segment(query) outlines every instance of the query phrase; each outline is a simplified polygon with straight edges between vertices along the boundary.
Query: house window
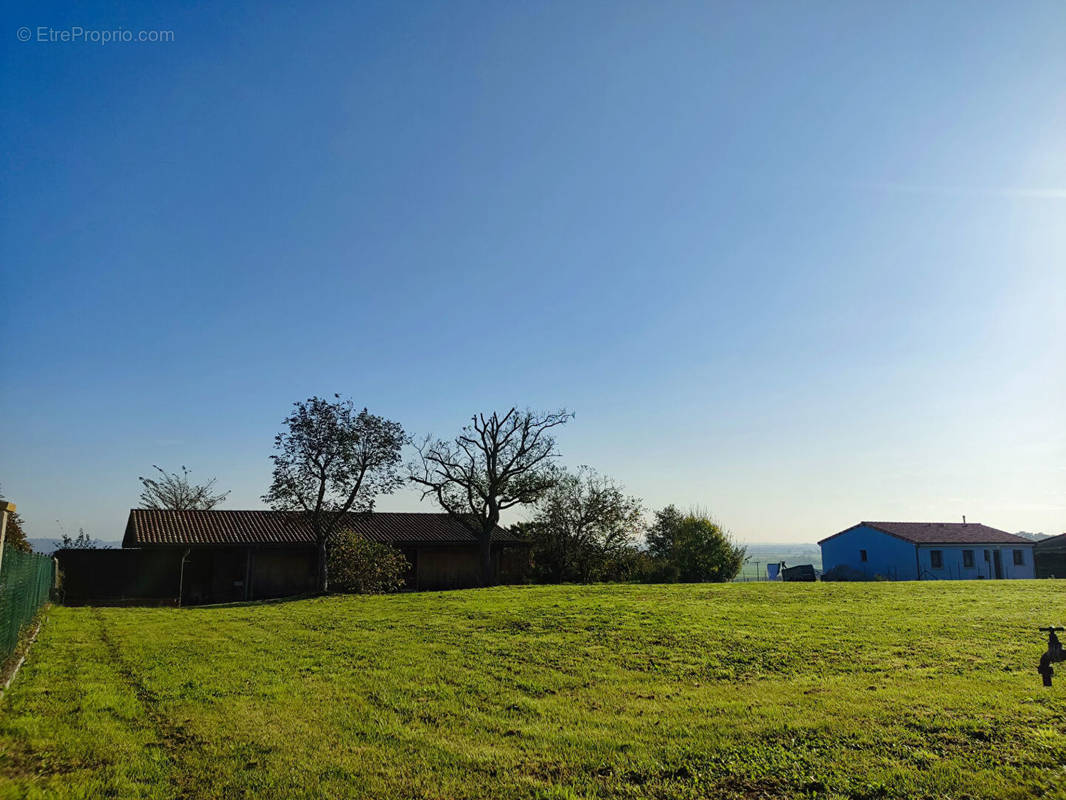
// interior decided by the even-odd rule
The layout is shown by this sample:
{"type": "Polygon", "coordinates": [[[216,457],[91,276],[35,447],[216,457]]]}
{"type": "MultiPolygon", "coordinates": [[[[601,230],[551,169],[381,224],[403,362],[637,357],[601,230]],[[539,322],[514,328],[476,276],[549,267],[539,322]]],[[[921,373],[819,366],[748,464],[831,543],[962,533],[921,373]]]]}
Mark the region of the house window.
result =
{"type": "Polygon", "coordinates": [[[970,550],[963,550],[963,566],[966,568],[974,568],[974,551],[970,550]]]}
{"type": "Polygon", "coordinates": [[[860,561],[865,562],[867,562],[868,558],[867,556],[867,552],[864,548],[859,551],[860,553],[860,561]]]}
{"type": "Polygon", "coordinates": [[[930,550],[930,564],[933,569],[939,569],[943,567],[942,550],[930,550]]]}
{"type": "Polygon", "coordinates": [[[1014,565],[1024,565],[1024,551],[1016,548],[1013,552],[1013,561],[1014,565]]]}
{"type": "Polygon", "coordinates": [[[983,552],[984,561],[989,563],[990,559],[990,551],[986,549],[983,552]]]}

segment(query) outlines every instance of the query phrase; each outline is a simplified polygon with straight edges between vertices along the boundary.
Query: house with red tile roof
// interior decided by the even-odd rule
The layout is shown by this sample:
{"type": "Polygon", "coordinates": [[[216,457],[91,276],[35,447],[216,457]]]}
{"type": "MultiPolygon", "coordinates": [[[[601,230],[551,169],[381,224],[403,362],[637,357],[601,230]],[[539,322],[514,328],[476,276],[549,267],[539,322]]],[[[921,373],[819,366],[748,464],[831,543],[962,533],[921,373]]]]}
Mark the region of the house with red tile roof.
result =
{"type": "Polygon", "coordinates": [[[895,522],[861,522],[819,542],[824,572],[841,574],[854,578],[904,580],[974,579],[1034,578],[1033,542],[1022,537],[978,523],[895,522]]]}

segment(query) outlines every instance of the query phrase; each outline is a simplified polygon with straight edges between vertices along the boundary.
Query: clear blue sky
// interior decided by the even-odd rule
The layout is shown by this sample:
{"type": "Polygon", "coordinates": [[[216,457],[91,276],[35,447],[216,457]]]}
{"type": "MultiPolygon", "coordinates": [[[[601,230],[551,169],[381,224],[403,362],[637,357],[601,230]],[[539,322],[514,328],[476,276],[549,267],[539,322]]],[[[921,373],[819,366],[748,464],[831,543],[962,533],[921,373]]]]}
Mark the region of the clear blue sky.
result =
{"type": "MultiPolygon", "coordinates": [[[[292,400],[340,391],[416,433],[452,434],[473,411],[520,405],[573,408],[578,415],[559,440],[568,465],[589,464],[615,477],[653,508],[672,502],[709,508],[744,541],[812,541],[863,519],[974,520],[1010,530],[1066,531],[1066,3],[465,3],[297,4],[24,4],[4,11],[0,145],[3,156],[0,487],[22,510],[34,537],[82,527],[99,538],[117,539],[149,465],[187,466],[233,490],[227,508],[256,507],[269,478],[271,441],[292,400]],[[37,27],[174,31],[171,44],[36,42],[37,27]]],[[[378,507],[418,509],[417,495],[399,494],[378,507]]]]}

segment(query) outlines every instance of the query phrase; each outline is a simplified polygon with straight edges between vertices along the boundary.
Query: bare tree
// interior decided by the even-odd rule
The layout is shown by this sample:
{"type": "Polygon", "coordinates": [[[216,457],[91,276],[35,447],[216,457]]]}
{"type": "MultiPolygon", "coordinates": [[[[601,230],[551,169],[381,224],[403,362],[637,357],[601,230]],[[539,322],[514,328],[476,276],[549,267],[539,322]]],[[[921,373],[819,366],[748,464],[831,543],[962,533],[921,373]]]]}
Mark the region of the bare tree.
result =
{"type": "Polygon", "coordinates": [[[158,478],[138,477],[143,487],[140,496],[141,507],[146,509],[165,510],[210,510],[227,498],[230,492],[214,493],[215,477],[202,484],[193,484],[189,478],[190,472],[183,464],[180,474],[175,472],[169,473],[154,464],[153,468],[160,474],[158,478]]]}
{"type": "Polygon", "coordinates": [[[559,454],[551,430],[568,422],[574,415],[566,410],[546,413],[511,408],[506,414],[477,414],[453,441],[428,438],[417,449],[419,459],[410,466],[410,480],[423,488],[423,497],[433,496],[441,508],[471,531],[479,542],[482,585],[492,583],[491,537],[499,522],[502,511],[520,505],[534,503],[556,483],[558,473],[554,463],[559,454]]]}
{"type": "Polygon", "coordinates": [[[318,590],[324,593],[328,588],[328,546],[334,534],[340,531],[346,515],[351,512],[371,513],[376,495],[390,493],[404,484],[398,471],[402,461],[401,450],[406,438],[401,424],[368,413],[365,408],[357,413],[351,400],[342,400],[335,394],[333,402],[316,397],[294,404],[294,410],[284,421],[287,429],[275,437],[276,454],[271,457],[274,467],[271,487],[262,499],[276,509],[309,513],[318,551],[318,590]]]}
{"type": "Polygon", "coordinates": [[[103,541],[93,538],[86,533],[83,528],[79,528],[77,537],[72,537],[64,532],[59,540],[54,541],[56,549],[110,549],[110,545],[105,544],[103,541]]]}

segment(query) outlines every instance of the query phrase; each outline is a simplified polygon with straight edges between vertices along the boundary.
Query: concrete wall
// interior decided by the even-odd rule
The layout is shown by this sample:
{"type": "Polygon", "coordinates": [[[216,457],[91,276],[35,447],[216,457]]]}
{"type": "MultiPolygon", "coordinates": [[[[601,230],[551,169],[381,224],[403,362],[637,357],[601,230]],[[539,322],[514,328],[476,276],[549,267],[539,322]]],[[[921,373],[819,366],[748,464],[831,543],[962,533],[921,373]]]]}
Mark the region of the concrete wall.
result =
{"type": "Polygon", "coordinates": [[[1003,579],[1035,577],[1032,545],[977,545],[940,545],[920,545],[918,549],[921,579],[992,579],[996,578],[995,567],[995,555],[999,553],[1001,564],[1001,575],[1003,579]],[[933,568],[931,552],[940,550],[942,563],[941,568],[933,568]],[[974,566],[969,568],[964,566],[964,554],[966,550],[972,551],[974,556],[974,566]],[[1014,550],[1021,550],[1024,564],[1015,566],[1013,556],[1014,550]]]}
{"type": "Polygon", "coordinates": [[[823,571],[828,571],[834,567],[842,565],[855,570],[871,580],[878,576],[895,580],[914,580],[918,578],[916,548],[914,544],[864,525],[860,525],[821,543],[823,571]],[[861,553],[865,549],[867,556],[866,562],[861,559],[861,553]]]}

